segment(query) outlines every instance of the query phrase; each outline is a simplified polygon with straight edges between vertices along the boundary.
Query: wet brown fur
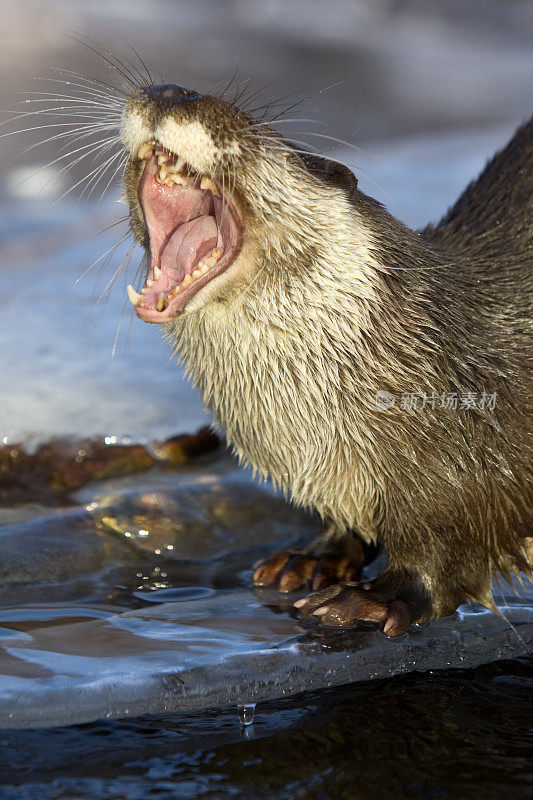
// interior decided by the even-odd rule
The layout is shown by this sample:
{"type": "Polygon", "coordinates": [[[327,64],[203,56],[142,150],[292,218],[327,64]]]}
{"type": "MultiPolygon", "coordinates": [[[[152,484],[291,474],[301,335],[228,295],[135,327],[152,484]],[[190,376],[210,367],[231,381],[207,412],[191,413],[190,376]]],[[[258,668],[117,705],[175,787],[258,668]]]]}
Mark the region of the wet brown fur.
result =
{"type": "MultiPolygon", "coordinates": [[[[298,243],[298,203],[294,199],[289,220],[282,203],[270,203],[258,182],[254,198],[253,155],[240,155],[236,191],[248,230],[260,253],[252,287],[243,279],[221,285],[205,305],[179,317],[166,328],[238,456],[281,484],[292,500],[315,508],[348,537],[355,535],[386,548],[390,564],[372,586],[372,597],[385,603],[404,602],[409,610],[406,622],[450,613],[467,597],[493,608],[492,577],[530,570],[524,547],[533,527],[530,365],[533,189],[533,124],[530,120],[494,159],[437,226],[416,234],[392,217],[379,203],[361,192],[352,173],[341,165],[315,156],[287,155],[291,177],[309,197],[298,243]],[[344,224],[350,224],[345,200],[353,210],[353,225],[369,232],[361,289],[351,284],[343,301],[342,285],[320,309],[296,307],[304,296],[315,297],[314,268],[322,257],[321,236],[326,254],[346,228],[326,229],[313,198],[315,191],[338,208],[344,224]],[[442,409],[439,402],[411,412],[400,407],[402,393],[496,394],[495,409],[442,409]],[[328,390],[333,413],[354,421],[350,431],[339,427],[336,444],[325,448],[330,422],[319,430],[321,416],[312,392],[328,407],[322,392],[324,364],[336,375],[328,390]],[[305,432],[305,481],[297,474],[299,418],[315,426],[316,454],[309,455],[309,436],[305,432]],[[361,497],[359,512],[345,511],[331,499],[351,485],[361,497]],[[376,391],[390,391],[397,403],[386,411],[376,408],[376,391]],[[281,334],[286,319],[305,343],[301,351],[281,334]],[[319,354],[304,349],[312,328],[318,330],[319,354]],[[324,501],[315,501],[309,484],[324,487],[324,501]],[[270,287],[273,293],[271,310],[263,308],[270,287]],[[328,331],[342,329],[345,333],[334,341],[328,331]],[[353,341],[345,336],[353,318],[353,341]]],[[[170,113],[201,120],[221,148],[236,139],[246,141],[247,116],[211,97],[170,113]]],[[[148,239],[136,193],[140,167],[133,157],[125,176],[135,236],[147,248],[148,239]]],[[[159,113],[144,109],[151,126],[159,113]]],[[[338,286],[347,278],[339,272],[338,286]]]]}

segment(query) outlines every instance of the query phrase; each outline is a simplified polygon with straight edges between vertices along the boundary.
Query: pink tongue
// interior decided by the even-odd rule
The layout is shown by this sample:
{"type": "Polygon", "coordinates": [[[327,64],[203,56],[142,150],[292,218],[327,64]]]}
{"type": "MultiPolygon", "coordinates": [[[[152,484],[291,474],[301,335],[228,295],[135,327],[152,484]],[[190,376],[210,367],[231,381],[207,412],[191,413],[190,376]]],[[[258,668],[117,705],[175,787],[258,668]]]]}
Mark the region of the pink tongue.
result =
{"type": "Polygon", "coordinates": [[[204,215],[183,224],[176,230],[169,240],[162,253],[160,266],[164,273],[181,282],[186,274],[190,274],[195,264],[214,248],[217,243],[218,233],[216,219],[210,215],[204,215]]]}

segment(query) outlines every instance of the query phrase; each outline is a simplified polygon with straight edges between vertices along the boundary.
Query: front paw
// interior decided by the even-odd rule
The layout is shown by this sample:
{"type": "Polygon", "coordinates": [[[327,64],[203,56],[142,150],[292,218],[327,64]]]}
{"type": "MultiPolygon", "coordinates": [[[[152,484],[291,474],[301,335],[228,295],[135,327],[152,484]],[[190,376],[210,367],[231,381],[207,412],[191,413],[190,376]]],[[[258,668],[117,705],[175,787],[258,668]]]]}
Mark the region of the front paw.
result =
{"type": "Polygon", "coordinates": [[[387,602],[377,599],[373,594],[371,584],[364,584],[364,588],[357,584],[344,583],[334,585],[298,601],[294,605],[302,615],[315,615],[324,626],[350,626],[359,621],[377,622],[384,634],[392,637],[402,635],[415,619],[409,605],[400,598],[387,602]]]}
{"type": "Polygon", "coordinates": [[[295,591],[305,588],[317,590],[342,581],[349,581],[358,576],[362,563],[353,561],[347,556],[324,555],[319,557],[311,554],[287,550],[283,550],[275,553],[257,566],[253,576],[253,583],[257,586],[275,586],[279,591],[286,592],[295,591]]]}

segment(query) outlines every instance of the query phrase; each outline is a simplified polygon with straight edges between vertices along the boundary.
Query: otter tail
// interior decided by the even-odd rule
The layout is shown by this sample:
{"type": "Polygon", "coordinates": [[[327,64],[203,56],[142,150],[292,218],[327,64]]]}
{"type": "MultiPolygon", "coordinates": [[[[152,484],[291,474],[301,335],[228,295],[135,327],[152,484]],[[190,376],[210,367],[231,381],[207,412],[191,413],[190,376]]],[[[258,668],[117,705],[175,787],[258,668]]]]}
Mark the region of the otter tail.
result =
{"type": "Polygon", "coordinates": [[[435,227],[429,226],[421,234],[433,244],[458,251],[477,260],[489,260],[493,264],[498,257],[505,256],[504,262],[512,267],[522,265],[533,258],[533,117],[520,128],[506,147],[494,156],[480,176],[468,186],[455,204],[435,227]]]}

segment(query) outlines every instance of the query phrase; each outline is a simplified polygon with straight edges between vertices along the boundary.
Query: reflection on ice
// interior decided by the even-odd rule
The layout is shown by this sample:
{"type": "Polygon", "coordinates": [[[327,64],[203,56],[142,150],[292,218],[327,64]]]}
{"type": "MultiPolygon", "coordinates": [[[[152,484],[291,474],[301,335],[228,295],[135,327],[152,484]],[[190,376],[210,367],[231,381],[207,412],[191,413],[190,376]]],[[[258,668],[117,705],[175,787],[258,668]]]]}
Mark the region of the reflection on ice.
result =
{"type": "MultiPolygon", "coordinates": [[[[182,602],[188,600],[199,599],[210,596],[214,593],[214,590],[206,587],[183,587],[181,588],[159,588],[133,592],[133,596],[143,601],[157,603],[182,602]]],[[[137,573],[137,575],[142,575],[142,573],[137,573]]]]}

